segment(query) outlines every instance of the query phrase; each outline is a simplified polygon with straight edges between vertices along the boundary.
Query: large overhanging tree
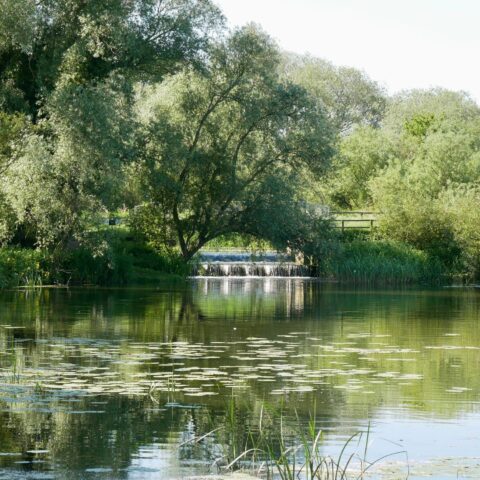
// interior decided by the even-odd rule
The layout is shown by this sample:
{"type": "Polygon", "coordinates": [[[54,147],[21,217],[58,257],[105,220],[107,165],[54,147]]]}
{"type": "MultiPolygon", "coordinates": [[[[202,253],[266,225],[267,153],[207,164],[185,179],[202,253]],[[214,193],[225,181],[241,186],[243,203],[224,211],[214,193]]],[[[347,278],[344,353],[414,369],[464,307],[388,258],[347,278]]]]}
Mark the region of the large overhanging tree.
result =
{"type": "Polygon", "coordinates": [[[322,108],[301,87],[281,81],[279,75],[280,56],[276,47],[268,37],[252,25],[237,31],[210,51],[204,71],[188,68],[169,78],[156,88],[148,88],[140,90],[138,110],[143,127],[139,141],[140,153],[134,174],[143,197],[144,206],[136,212],[137,226],[145,231],[153,241],[166,245],[176,243],[185,259],[190,259],[204,244],[221,235],[234,232],[249,233],[265,237],[292,230],[286,218],[294,219],[299,204],[291,187],[298,174],[306,169],[317,175],[322,172],[331,154],[331,133],[322,108]],[[275,223],[283,228],[271,228],[275,223]]]}
{"type": "Polygon", "coordinates": [[[204,56],[202,52],[223,21],[218,9],[208,0],[0,0],[0,242],[15,241],[62,249],[69,245],[76,245],[75,239],[90,231],[106,209],[113,210],[123,203],[121,196],[122,172],[131,159],[131,134],[134,130],[130,113],[133,97],[133,85],[139,81],[159,81],[185,64],[198,65],[204,56]]]}

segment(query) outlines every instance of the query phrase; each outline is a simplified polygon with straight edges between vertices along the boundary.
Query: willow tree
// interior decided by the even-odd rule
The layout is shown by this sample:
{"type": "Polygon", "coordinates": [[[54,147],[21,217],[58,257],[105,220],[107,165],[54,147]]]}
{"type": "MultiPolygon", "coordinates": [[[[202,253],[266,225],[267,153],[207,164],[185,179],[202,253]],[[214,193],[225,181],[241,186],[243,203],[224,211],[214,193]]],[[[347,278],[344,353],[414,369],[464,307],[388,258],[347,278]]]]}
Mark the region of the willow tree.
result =
{"type": "Polygon", "coordinates": [[[387,101],[386,94],[379,84],[368,77],[363,71],[350,67],[337,67],[327,61],[315,57],[290,54],[283,54],[282,69],[286,77],[304,87],[324,105],[330,120],[338,134],[345,136],[350,133],[358,126],[370,126],[377,127],[383,118],[387,101]]]}
{"type": "MultiPolygon", "coordinates": [[[[272,223],[284,224],[288,218],[295,220],[295,207],[298,203],[292,188],[298,173],[305,169],[321,175],[331,154],[331,132],[322,108],[302,87],[281,81],[279,74],[280,57],[277,48],[268,37],[253,26],[248,26],[233,33],[210,51],[204,71],[188,68],[164,81],[158,88],[141,90],[138,109],[143,123],[140,158],[135,173],[144,203],[141,227],[153,240],[167,244],[176,242],[185,258],[189,259],[207,242],[221,235],[234,232],[249,233],[268,237],[280,231],[272,228],[272,223]]],[[[292,227],[285,224],[281,231],[292,227]]]]}

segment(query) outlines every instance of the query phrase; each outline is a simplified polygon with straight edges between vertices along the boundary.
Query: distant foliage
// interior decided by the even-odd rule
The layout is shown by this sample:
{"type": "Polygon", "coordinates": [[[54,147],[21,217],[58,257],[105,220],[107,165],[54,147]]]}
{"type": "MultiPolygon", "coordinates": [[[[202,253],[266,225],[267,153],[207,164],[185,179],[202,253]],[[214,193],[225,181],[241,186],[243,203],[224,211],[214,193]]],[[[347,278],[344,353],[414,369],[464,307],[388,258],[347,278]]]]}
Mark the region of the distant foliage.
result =
{"type": "Polygon", "coordinates": [[[480,108],[465,94],[436,89],[437,90],[405,92],[391,99],[380,128],[363,127],[341,140],[328,181],[327,192],[331,201],[343,208],[367,208],[379,212],[379,232],[384,238],[408,244],[439,260],[449,270],[470,278],[480,275],[478,253],[473,227],[478,206],[474,207],[480,183],[480,108]]]}
{"type": "Polygon", "coordinates": [[[286,77],[307,89],[321,104],[325,109],[332,125],[337,133],[343,135],[350,133],[358,126],[378,126],[382,120],[386,105],[386,94],[379,84],[372,80],[362,71],[349,67],[337,67],[324,60],[309,56],[302,56],[290,54],[285,54],[283,58],[283,71],[286,77]]]}

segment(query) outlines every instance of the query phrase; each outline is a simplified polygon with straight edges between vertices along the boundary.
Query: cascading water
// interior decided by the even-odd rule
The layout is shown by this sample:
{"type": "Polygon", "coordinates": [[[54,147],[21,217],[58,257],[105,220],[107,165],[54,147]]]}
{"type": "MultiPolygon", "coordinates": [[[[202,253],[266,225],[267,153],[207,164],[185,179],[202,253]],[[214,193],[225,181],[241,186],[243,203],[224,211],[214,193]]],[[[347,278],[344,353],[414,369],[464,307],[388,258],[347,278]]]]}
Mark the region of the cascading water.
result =
{"type": "Polygon", "coordinates": [[[202,254],[199,262],[193,273],[194,276],[221,277],[306,277],[310,276],[310,268],[294,262],[284,256],[272,252],[265,254],[258,258],[249,253],[239,253],[229,252],[227,253],[210,252],[202,254]]]}

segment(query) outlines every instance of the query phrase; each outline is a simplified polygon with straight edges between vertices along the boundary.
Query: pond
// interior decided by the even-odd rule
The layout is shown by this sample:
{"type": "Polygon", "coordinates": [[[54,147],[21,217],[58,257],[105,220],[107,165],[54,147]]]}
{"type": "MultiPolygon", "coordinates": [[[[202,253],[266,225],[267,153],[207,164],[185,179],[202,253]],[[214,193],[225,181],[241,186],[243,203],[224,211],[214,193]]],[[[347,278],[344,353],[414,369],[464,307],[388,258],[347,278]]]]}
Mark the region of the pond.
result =
{"type": "Polygon", "coordinates": [[[253,432],[268,431],[276,439],[280,431],[286,443],[296,444],[302,431],[314,422],[316,430],[322,429],[321,448],[325,455],[337,456],[350,436],[367,431],[369,461],[391,454],[375,466],[373,478],[479,478],[480,469],[480,291],[463,289],[403,290],[374,290],[342,288],[307,279],[228,279],[204,278],[146,289],[42,289],[0,293],[0,479],[30,478],[41,479],[176,479],[215,473],[249,446],[253,432]]]}

